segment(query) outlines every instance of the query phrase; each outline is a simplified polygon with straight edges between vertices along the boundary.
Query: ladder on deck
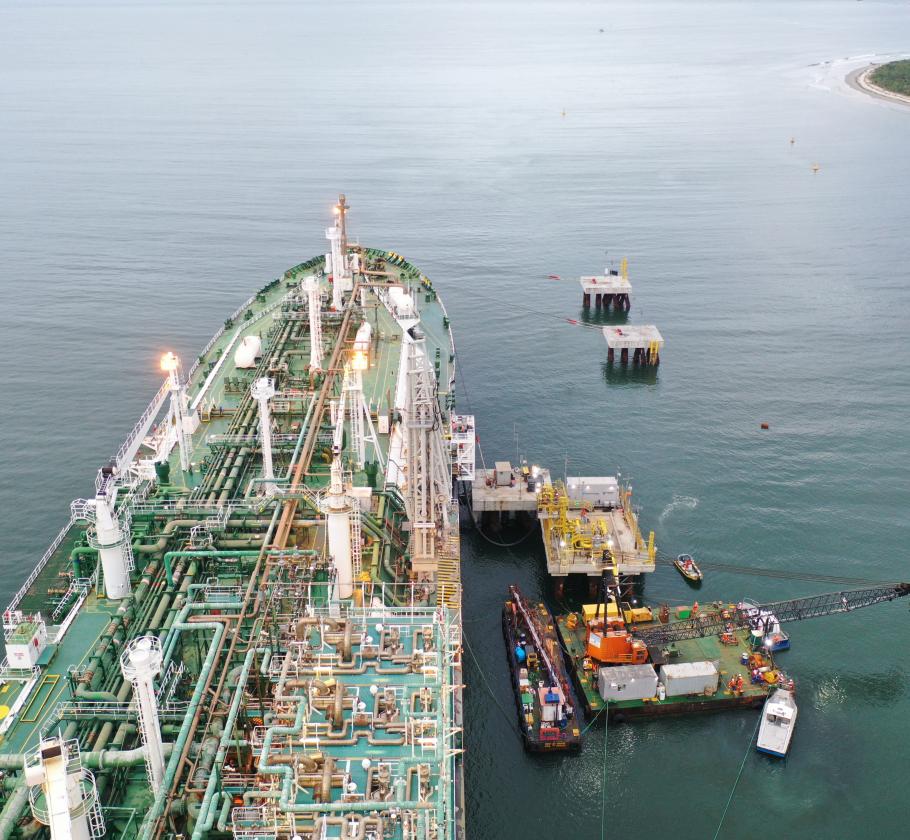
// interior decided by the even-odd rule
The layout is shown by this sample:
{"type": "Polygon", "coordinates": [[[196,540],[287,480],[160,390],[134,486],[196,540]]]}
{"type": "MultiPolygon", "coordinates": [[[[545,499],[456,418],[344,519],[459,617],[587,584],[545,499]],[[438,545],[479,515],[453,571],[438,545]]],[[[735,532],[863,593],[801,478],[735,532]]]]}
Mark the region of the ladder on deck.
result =
{"type": "Polygon", "coordinates": [[[359,580],[362,570],[362,538],[361,513],[359,499],[351,497],[352,512],[350,520],[351,544],[352,570],[353,578],[355,582],[359,580]]]}
{"type": "Polygon", "coordinates": [[[456,537],[455,546],[450,546],[447,541],[445,554],[437,559],[437,600],[448,608],[454,610],[460,609],[461,603],[461,588],[460,565],[456,537]]]}

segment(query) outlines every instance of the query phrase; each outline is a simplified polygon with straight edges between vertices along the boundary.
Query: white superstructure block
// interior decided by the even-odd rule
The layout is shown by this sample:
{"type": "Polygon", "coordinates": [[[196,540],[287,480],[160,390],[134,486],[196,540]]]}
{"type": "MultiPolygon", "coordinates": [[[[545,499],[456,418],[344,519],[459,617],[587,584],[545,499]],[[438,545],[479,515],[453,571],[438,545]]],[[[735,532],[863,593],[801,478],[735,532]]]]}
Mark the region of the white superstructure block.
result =
{"type": "Polygon", "coordinates": [[[251,389],[251,395],[257,400],[259,412],[260,439],[262,454],[264,481],[262,487],[263,492],[266,496],[276,491],[273,467],[271,433],[271,421],[269,407],[269,400],[275,395],[276,391],[273,380],[266,377],[261,377],[253,382],[251,389]]]}
{"type": "Polygon", "coordinates": [[[331,483],[326,499],[328,550],[332,558],[336,572],[336,585],[339,598],[350,598],[353,593],[353,570],[351,536],[351,517],[353,508],[350,499],[345,495],[342,478],[342,469],[340,459],[336,456],[333,460],[331,470],[331,483]]]}
{"type": "Polygon", "coordinates": [[[157,701],[154,686],[154,677],[161,671],[162,661],[162,652],[160,640],[153,636],[143,636],[133,640],[121,655],[121,668],[125,679],[131,681],[139,715],[139,721],[145,752],[147,771],[152,789],[157,794],[163,784],[165,764],[157,701]]]}

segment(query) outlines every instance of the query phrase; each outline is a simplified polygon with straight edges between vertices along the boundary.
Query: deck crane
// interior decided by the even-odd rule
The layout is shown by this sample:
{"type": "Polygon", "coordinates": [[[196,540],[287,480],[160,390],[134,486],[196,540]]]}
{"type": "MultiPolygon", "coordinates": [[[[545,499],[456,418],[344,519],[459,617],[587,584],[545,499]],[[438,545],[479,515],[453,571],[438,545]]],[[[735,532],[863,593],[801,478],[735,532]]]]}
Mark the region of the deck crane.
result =
{"type": "MultiPolygon", "coordinates": [[[[734,629],[764,630],[764,624],[769,619],[781,623],[848,612],[910,595],[910,583],[897,583],[859,589],[846,590],[802,598],[762,604],[743,603],[739,605],[715,610],[685,620],[635,629],[634,633],[627,628],[621,610],[609,616],[605,603],[603,619],[598,614],[586,627],[586,655],[601,663],[614,664],[647,662],[653,649],[665,646],[673,642],[722,634],[734,629]]],[[[604,595],[606,600],[612,597],[618,605],[618,591],[605,579],[604,595]]]]}
{"type": "Polygon", "coordinates": [[[742,604],[730,610],[721,610],[692,618],[640,630],[635,635],[648,646],[662,646],[672,642],[722,634],[732,626],[737,629],[762,629],[762,616],[772,615],[781,624],[792,621],[850,612],[910,595],[910,583],[897,583],[889,585],[842,591],[764,604],[742,604]]]}

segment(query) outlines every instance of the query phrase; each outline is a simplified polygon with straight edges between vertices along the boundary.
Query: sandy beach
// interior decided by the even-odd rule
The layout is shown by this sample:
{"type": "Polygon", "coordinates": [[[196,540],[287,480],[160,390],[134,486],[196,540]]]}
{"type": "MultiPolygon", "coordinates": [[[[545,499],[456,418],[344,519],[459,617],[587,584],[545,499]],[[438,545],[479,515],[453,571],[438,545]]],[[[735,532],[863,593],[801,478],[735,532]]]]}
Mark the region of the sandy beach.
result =
{"type": "Polygon", "coordinates": [[[846,80],[849,86],[861,92],[877,98],[910,106],[910,97],[888,91],[871,83],[869,79],[872,72],[880,65],[874,64],[853,71],[847,75],[846,80]]]}

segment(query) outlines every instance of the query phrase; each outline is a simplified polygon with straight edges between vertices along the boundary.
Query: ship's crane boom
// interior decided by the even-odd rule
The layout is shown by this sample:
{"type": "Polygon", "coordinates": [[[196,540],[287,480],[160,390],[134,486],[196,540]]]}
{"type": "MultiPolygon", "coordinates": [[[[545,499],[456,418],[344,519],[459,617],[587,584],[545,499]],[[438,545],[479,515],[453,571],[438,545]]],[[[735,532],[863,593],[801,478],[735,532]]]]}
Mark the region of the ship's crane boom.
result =
{"type": "Polygon", "coordinates": [[[853,590],[847,590],[808,597],[765,604],[742,604],[728,612],[721,611],[638,631],[635,635],[649,646],[660,646],[676,641],[723,634],[729,627],[757,629],[762,626],[763,616],[773,615],[780,624],[795,620],[801,620],[848,612],[910,595],[910,583],[898,583],[890,585],[853,590]]]}

